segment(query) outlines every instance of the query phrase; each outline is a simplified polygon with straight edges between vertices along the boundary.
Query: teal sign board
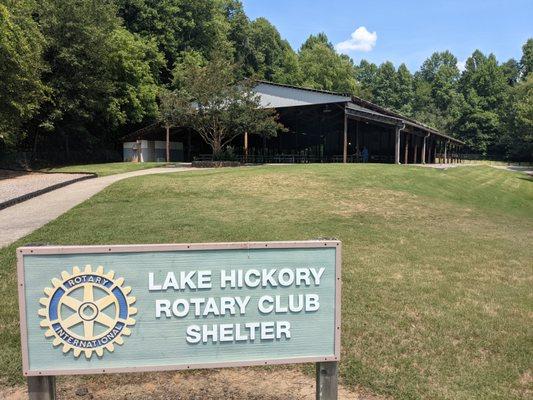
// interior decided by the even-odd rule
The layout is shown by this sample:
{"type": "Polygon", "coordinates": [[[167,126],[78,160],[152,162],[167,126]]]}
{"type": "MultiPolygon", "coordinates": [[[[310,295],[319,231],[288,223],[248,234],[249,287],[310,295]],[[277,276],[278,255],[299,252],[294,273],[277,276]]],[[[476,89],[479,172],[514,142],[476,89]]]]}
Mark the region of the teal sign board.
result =
{"type": "Polygon", "coordinates": [[[23,370],[25,375],[52,375],[185,369],[323,361],[338,361],[340,352],[340,241],[305,241],[301,242],[268,242],[158,245],[33,247],[17,248],[23,370]]]}

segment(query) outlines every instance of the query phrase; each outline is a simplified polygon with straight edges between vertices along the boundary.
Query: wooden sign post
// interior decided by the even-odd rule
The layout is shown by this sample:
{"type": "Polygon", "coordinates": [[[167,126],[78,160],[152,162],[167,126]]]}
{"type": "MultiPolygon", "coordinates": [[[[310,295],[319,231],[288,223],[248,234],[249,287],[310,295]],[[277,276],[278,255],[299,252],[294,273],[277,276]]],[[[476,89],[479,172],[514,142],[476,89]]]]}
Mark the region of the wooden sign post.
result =
{"type": "Polygon", "coordinates": [[[340,356],[341,243],[335,240],[319,241],[109,246],[52,246],[17,248],[21,338],[24,374],[27,378],[30,400],[54,399],[55,395],[54,375],[64,375],[176,370],[317,362],[317,400],[337,399],[337,367],[340,356]]]}

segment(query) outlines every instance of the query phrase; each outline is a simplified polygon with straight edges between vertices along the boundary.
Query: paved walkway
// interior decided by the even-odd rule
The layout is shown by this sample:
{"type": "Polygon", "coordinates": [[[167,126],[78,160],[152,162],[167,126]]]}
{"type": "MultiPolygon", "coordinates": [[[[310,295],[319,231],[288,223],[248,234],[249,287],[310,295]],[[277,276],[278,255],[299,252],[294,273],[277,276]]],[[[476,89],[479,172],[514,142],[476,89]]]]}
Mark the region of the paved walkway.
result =
{"type": "Polygon", "coordinates": [[[111,184],[126,178],[144,175],[188,171],[192,168],[154,168],[97,178],[81,181],[70,185],[44,194],[4,209],[0,211],[0,248],[10,244],[48,223],[82,202],[88,199],[111,184]]]}

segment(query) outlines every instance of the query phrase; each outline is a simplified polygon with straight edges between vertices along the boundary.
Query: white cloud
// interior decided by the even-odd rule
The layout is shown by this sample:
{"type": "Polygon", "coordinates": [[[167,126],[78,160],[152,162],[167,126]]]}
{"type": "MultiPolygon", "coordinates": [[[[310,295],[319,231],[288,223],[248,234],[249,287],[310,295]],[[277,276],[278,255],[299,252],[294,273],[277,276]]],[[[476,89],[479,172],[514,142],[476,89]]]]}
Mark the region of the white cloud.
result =
{"type": "Polygon", "coordinates": [[[351,35],[350,39],[338,43],[335,47],[338,52],[345,53],[352,51],[370,52],[375,46],[377,39],[377,32],[369,32],[366,27],[362,26],[354,31],[351,35]]]}
{"type": "Polygon", "coordinates": [[[456,65],[460,72],[463,72],[465,70],[466,66],[466,61],[462,61],[458,60],[456,64],[456,65]]]}

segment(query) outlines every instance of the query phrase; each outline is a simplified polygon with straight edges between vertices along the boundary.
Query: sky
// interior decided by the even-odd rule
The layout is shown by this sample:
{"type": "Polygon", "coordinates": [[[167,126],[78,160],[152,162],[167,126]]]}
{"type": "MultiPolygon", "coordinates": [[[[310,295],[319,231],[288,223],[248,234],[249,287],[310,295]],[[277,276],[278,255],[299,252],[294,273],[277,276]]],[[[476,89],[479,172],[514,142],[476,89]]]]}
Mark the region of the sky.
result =
{"type": "Polygon", "coordinates": [[[404,62],[413,73],[435,51],[450,50],[458,59],[460,68],[474,50],[478,49],[487,54],[493,52],[501,63],[511,58],[520,59],[522,53],[521,49],[526,40],[533,37],[533,0],[447,0],[298,0],[243,0],[245,11],[251,19],[265,17],[276,26],[283,38],[288,40],[296,51],[310,34],[325,32],[338,51],[349,55],[357,63],[363,58],[378,64],[390,60],[397,66],[404,62]]]}

